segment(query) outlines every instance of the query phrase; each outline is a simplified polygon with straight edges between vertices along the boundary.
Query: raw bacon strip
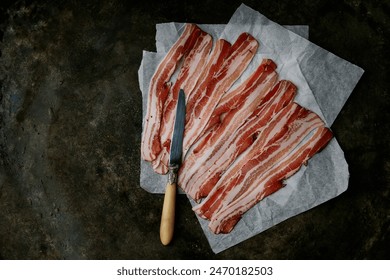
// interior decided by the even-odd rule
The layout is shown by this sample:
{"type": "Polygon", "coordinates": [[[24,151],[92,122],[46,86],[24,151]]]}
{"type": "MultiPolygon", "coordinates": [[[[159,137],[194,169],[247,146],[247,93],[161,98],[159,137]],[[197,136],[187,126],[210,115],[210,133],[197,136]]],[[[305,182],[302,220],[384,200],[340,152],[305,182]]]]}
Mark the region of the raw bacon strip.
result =
{"type": "Polygon", "coordinates": [[[331,131],[325,127],[319,127],[314,131],[313,135],[298,148],[280,161],[270,169],[257,178],[256,175],[247,177],[244,182],[245,187],[230,204],[226,205],[216,213],[213,216],[209,224],[210,229],[215,233],[229,233],[241,218],[243,214],[260,201],[267,196],[275,192],[283,187],[283,181],[297,172],[303,164],[305,164],[313,155],[326,146],[333,136],[331,131]]]}
{"type": "Polygon", "coordinates": [[[152,163],[155,172],[162,174],[167,173],[171,138],[174,124],[175,114],[174,114],[178,97],[179,90],[182,88],[185,93],[192,91],[207,61],[208,56],[212,47],[212,37],[208,34],[203,32],[198,38],[192,50],[185,56],[184,61],[175,83],[171,89],[170,93],[165,102],[160,130],[161,152],[152,163]]]}
{"type": "MultiPolygon", "coordinates": [[[[183,179],[184,189],[195,200],[206,196],[218,181],[220,177],[234,160],[250,146],[255,141],[256,136],[275,114],[277,114],[284,107],[291,103],[295,95],[296,87],[291,82],[283,80],[279,82],[272,88],[270,83],[265,89],[272,89],[266,91],[267,95],[263,93],[261,102],[252,102],[249,99],[249,106],[244,106],[239,110],[233,111],[226,116],[226,121],[214,133],[206,144],[197,151],[198,147],[194,147],[194,153],[184,162],[183,166],[185,175],[183,179]]],[[[290,114],[288,110],[283,111],[286,115],[290,114]]]]}
{"type": "Polygon", "coordinates": [[[315,129],[324,125],[321,119],[314,113],[292,102],[293,105],[288,106],[277,115],[273,121],[269,122],[268,128],[263,130],[251,147],[244,152],[229,168],[221,178],[204,201],[199,205],[194,207],[194,211],[198,213],[202,217],[210,219],[217,210],[232,200],[234,196],[234,192],[239,192],[244,188],[245,180],[253,180],[254,172],[261,177],[261,174],[269,169],[291,152],[298,146],[301,141],[315,129]],[[264,138],[272,139],[276,137],[276,141],[264,141],[264,138]],[[263,145],[264,142],[272,142],[268,145],[263,145]],[[286,113],[289,109],[290,113],[286,113]]]}
{"type": "Polygon", "coordinates": [[[141,144],[141,155],[144,160],[149,161],[154,160],[161,150],[159,135],[163,107],[169,91],[170,86],[169,81],[175,70],[181,58],[192,48],[195,43],[197,38],[202,32],[195,24],[186,24],[184,31],[176,42],[171,48],[159,65],[151,80],[149,90],[146,114],[144,120],[144,127],[141,144]]]}
{"type": "Polygon", "coordinates": [[[191,104],[187,109],[188,116],[184,133],[183,152],[185,155],[189,148],[198,138],[202,134],[203,130],[211,116],[214,109],[216,107],[222,96],[234,83],[244,71],[252,59],[258,47],[258,43],[256,39],[248,33],[242,33],[232,46],[230,55],[227,58],[223,63],[222,67],[210,80],[206,87],[199,88],[200,94],[195,93],[194,101],[194,105],[191,104]]]}

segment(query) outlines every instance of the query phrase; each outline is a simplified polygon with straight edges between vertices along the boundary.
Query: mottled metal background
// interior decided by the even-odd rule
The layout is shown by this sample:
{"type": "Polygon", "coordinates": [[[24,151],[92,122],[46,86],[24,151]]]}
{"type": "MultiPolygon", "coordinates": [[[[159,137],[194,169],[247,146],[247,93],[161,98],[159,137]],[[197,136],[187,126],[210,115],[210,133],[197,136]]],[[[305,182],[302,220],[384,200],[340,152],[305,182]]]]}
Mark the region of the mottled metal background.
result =
{"type": "Polygon", "coordinates": [[[162,196],[149,194],[139,187],[140,138],[142,129],[141,98],[137,74],[143,50],[155,51],[155,23],[166,22],[226,23],[242,1],[140,1],[102,1],[2,1],[0,9],[1,20],[0,95],[0,259],[7,259],[287,259],[342,259],[389,258],[390,228],[389,83],[390,2],[384,1],[243,1],[279,24],[306,24],[310,26],[310,41],[363,68],[365,73],[332,127],[349,163],[351,176],[348,191],[333,200],[280,224],[257,236],[217,255],[212,252],[185,197],[179,196],[175,238],[170,246],[162,247],[158,236],[162,196]]]}

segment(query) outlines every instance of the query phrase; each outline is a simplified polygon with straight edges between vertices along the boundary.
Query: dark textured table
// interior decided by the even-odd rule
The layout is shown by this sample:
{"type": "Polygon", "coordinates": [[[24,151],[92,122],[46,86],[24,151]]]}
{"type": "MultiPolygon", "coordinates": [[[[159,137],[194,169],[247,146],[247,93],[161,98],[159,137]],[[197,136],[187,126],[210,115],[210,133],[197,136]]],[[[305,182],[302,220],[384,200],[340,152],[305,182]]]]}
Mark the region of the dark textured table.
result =
{"type": "Polygon", "coordinates": [[[142,128],[141,96],[137,74],[143,50],[155,51],[155,24],[164,22],[226,23],[242,1],[139,1],[107,1],[24,1],[14,4],[10,1],[1,1],[0,110],[0,259],[367,259],[386,259],[390,257],[390,214],[389,97],[390,1],[244,1],[248,5],[280,24],[310,25],[310,41],[361,67],[366,71],[332,127],[349,163],[350,181],[348,190],[338,197],[309,211],[292,218],[216,256],[211,250],[185,196],[178,197],[175,239],[167,248],[160,244],[158,232],[163,196],[146,193],[139,185],[140,167],[140,139],[142,128]]]}

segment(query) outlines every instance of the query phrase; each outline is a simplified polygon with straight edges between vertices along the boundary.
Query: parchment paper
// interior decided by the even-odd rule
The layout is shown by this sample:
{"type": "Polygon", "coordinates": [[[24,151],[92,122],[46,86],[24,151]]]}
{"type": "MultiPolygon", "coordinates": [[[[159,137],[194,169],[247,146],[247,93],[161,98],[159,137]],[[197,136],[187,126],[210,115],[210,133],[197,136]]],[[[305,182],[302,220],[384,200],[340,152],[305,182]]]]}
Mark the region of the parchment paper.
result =
{"type": "MultiPolygon", "coordinates": [[[[298,86],[298,94],[295,101],[319,114],[330,127],[364,71],[360,68],[334,55],[293,32],[271,21],[256,11],[242,4],[236,11],[227,25],[198,25],[203,29],[211,34],[216,38],[220,36],[232,42],[243,32],[249,32],[261,43],[258,53],[243,75],[242,80],[255,69],[263,57],[271,58],[276,62],[280,78],[288,79],[298,86]]],[[[291,217],[314,207],[338,195],[347,189],[349,176],[348,167],[342,151],[335,137],[324,150],[312,158],[307,166],[303,166],[297,173],[286,181],[286,186],[274,194],[266,198],[245,214],[241,220],[230,234],[215,235],[208,230],[208,221],[198,218],[204,232],[213,251],[218,253],[247,239],[291,217]]],[[[145,113],[149,82],[159,62],[164,57],[165,53],[176,40],[182,29],[182,24],[178,23],[157,25],[156,42],[158,53],[144,52],[139,74],[140,87],[143,94],[143,109],[145,113]]],[[[148,163],[141,160],[141,187],[148,191],[155,193],[163,193],[166,182],[166,176],[160,176],[155,174],[148,163]]]]}

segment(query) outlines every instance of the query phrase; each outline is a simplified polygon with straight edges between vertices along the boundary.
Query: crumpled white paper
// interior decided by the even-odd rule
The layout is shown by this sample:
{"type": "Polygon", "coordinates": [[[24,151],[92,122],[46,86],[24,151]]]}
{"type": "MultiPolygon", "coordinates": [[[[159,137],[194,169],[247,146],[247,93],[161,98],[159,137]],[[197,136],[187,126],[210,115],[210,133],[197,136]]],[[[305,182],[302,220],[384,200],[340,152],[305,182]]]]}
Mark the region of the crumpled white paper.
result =
{"type": "MultiPolygon", "coordinates": [[[[241,78],[242,80],[253,71],[259,64],[262,58],[272,58],[278,66],[277,70],[281,79],[289,79],[299,88],[295,101],[320,115],[329,127],[332,124],[363,73],[362,69],[338,57],[307,40],[308,27],[287,27],[294,32],[271,21],[256,11],[242,4],[236,11],[227,25],[199,25],[202,29],[210,34],[216,39],[220,37],[232,42],[243,32],[248,32],[259,41],[260,46],[257,54],[241,78]]],[[[347,189],[349,176],[348,167],[343,153],[335,138],[328,145],[323,151],[312,158],[307,166],[303,166],[297,173],[286,181],[286,186],[277,192],[263,200],[246,213],[231,233],[216,235],[208,230],[208,221],[198,218],[204,232],[213,251],[218,253],[247,239],[289,218],[303,212],[339,195],[347,189]]],[[[146,109],[147,95],[150,80],[158,64],[182,31],[183,23],[157,24],[156,43],[158,53],[144,52],[139,72],[140,87],[143,95],[143,113],[146,109]]],[[[141,160],[141,187],[150,192],[163,194],[167,178],[154,173],[149,164],[141,160]]]]}

